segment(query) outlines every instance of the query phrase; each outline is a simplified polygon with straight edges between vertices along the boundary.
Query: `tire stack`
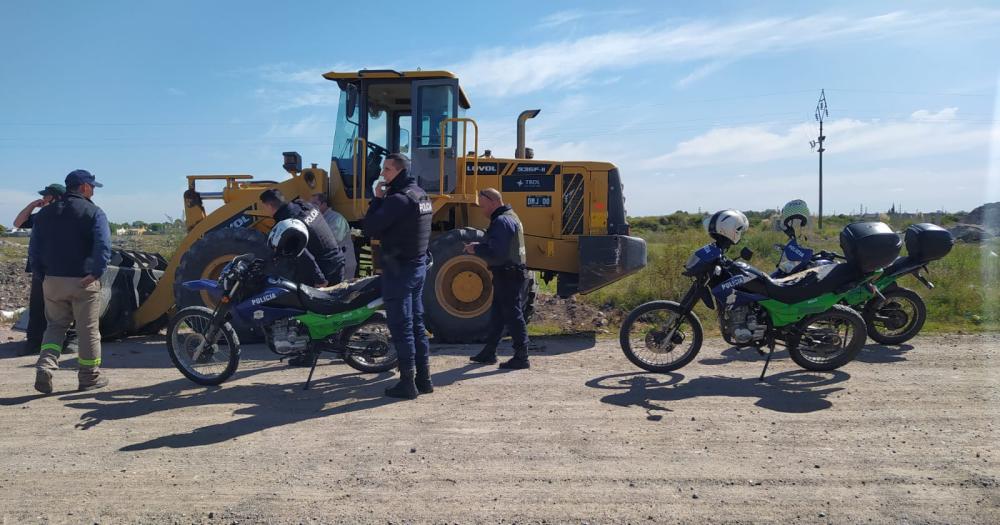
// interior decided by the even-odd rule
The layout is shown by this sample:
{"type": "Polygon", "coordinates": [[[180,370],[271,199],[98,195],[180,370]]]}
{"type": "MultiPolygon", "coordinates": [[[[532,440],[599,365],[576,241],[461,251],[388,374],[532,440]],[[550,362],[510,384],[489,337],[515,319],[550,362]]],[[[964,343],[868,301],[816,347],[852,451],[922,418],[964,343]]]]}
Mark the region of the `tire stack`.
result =
{"type": "MultiPolygon", "coordinates": [[[[152,293],[167,267],[167,262],[160,254],[113,249],[108,268],[101,278],[100,332],[103,340],[117,339],[128,335],[132,322],[132,315],[152,293]]],[[[155,333],[166,324],[166,315],[157,320],[143,327],[140,333],[155,333]]]]}

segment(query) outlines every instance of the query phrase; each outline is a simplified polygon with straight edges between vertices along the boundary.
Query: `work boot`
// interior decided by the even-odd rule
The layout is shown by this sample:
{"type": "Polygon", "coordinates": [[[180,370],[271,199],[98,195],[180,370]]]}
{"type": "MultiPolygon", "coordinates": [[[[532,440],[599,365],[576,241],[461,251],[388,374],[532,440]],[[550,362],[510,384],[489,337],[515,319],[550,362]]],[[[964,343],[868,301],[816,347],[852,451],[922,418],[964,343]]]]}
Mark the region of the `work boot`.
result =
{"type": "Polygon", "coordinates": [[[50,394],[53,390],[53,384],[52,380],[54,371],[59,369],[59,353],[51,348],[40,352],[39,358],[36,362],[36,372],[35,389],[44,394],[50,394]]]}
{"type": "Polygon", "coordinates": [[[404,369],[401,365],[400,370],[400,381],[392,387],[385,389],[385,396],[412,400],[417,398],[418,392],[415,382],[415,369],[411,366],[404,369]]]}
{"type": "Polygon", "coordinates": [[[484,364],[497,364],[496,351],[496,347],[491,345],[487,345],[477,354],[471,357],[469,361],[484,364]]]}
{"type": "Polygon", "coordinates": [[[509,360],[500,364],[498,368],[511,370],[526,369],[530,368],[530,363],[528,359],[528,355],[526,350],[515,350],[514,356],[509,360]]]}
{"type": "Polygon", "coordinates": [[[53,389],[52,377],[53,375],[51,371],[47,369],[38,367],[36,370],[36,376],[34,386],[36,390],[44,394],[48,394],[52,393],[53,389]]]}
{"type": "Polygon", "coordinates": [[[434,392],[434,387],[431,378],[429,368],[429,363],[418,364],[416,365],[415,386],[420,394],[429,394],[434,392]]]}
{"type": "Polygon", "coordinates": [[[102,376],[101,372],[99,367],[85,367],[81,366],[78,370],[78,391],[87,391],[102,388],[108,385],[109,383],[108,379],[102,376]]]}

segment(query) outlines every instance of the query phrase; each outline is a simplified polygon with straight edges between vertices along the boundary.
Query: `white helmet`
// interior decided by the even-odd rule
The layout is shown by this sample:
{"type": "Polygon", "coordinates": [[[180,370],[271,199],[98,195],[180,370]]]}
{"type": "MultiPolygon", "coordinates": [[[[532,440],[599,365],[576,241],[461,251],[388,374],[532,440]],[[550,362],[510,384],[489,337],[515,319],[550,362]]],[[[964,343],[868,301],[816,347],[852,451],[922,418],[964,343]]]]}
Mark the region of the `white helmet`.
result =
{"type": "Polygon", "coordinates": [[[268,244],[274,253],[279,256],[296,257],[304,251],[307,245],[309,236],[307,227],[303,222],[297,219],[286,219],[277,223],[270,232],[268,238],[268,244]]]}
{"type": "Polygon", "coordinates": [[[735,244],[739,243],[743,234],[749,229],[749,222],[746,216],[738,210],[722,210],[711,216],[706,223],[707,231],[714,240],[720,241],[724,244],[735,244]]]}

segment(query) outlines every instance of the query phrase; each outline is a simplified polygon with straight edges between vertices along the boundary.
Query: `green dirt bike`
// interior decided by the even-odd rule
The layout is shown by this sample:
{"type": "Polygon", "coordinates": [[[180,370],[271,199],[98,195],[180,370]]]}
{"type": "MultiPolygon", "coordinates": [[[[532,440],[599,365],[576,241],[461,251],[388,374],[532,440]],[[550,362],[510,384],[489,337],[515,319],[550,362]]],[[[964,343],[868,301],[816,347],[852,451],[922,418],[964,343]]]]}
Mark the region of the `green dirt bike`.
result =
{"type": "MultiPolygon", "coordinates": [[[[924,274],[928,273],[927,264],[946,256],[952,248],[954,239],[950,232],[933,224],[925,223],[910,225],[904,232],[907,256],[897,258],[873,284],[882,295],[875,295],[865,287],[859,287],[845,296],[843,303],[861,312],[866,322],[868,336],[879,344],[898,345],[910,340],[920,332],[926,320],[926,306],[923,300],[916,292],[899,285],[898,280],[906,275],[912,275],[930,290],[935,287],[924,274]]],[[[838,260],[847,260],[844,256],[836,253],[824,251],[815,252],[798,244],[794,230],[788,227],[785,231],[790,241],[784,245],[775,245],[782,252],[776,271],[770,275],[775,278],[782,278],[807,269],[832,264],[838,260]]]]}
{"type": "MultiPolygon", "coordinates": [[[[874,283],[881,275],[879,269],[890,264],[897,257],[902,243],[887,225],[880,223],[858,223],[847,226],[841,234],[841,244],[848,258],[848,263],[820,266],[777,281],[744,261],[730,260],[724,255],[729,243],[718,240],[697,250],[685,264],[683,275],[692,277],[692,285],[680,302],[654,301],[639,306],[626,317],[620,332],[620,343],[627,358],[641,368],[653,372],[667,372],[681,368],[694,359],[702,346],[703,332],[701,323],[693,310],[698,300],[716,311],[724,341],[738,348],[752,347],[764,354],[763,347],[769,348],[761,376],[763,380],[776,344],[783,343],[795,363],[808,370],[825,371],[836,369],[850,362],[863,347],[866,337],[865,321],[855,310],[841,304],[849,294],[862,286],[875,296],[879,293],[874,283]]],[[[744,247],[739,257],[749,262],[754,252],[744,247]]]]}
{"type": "Polygon", "coordinates": [[[284,356],[306,352],[313,360],[305,386],[308,390],[320,352],[331,352],[342,358],[350,366],[362,372],[377,373],[394,369],[398,361],[382,308],[381,276],[368,277],[327,290],[320,290],[264,272],[265,263],[250,253],[237,257],[224,267],[218,280],[199,280],[182,283],[187,288],[208,293],[219,304],[214,310],[200,306],[182,308],[170,320],[167,335],[168,352],[174,364],[184,376],[201,385],[218,385],[236,373],[240,357],[240,342],[230,321],[235,317],[247,324],[261,327],[270,350],[284,356]]]}

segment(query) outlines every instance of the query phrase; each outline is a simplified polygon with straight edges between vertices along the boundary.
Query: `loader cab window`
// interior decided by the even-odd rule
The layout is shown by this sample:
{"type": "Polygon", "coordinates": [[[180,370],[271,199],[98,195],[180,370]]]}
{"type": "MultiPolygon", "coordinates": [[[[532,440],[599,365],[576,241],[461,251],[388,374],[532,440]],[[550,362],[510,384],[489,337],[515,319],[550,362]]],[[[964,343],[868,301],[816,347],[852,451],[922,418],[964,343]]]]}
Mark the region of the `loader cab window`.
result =
{"type": "MultiPolygon", "coordinates": [[[[426,86],[418,88],[418,96],[422,103],[419,117],[420,121],[420,141],[418,148],[438,148],[441,144],[441,124],[445,119],[454,117],[454,93],[450,86],[442,85],[426,86]]],[[[453,139],[446,128],[445,147],[451,147],[453,139]]]]}
{"type": "Polygon", "coordinates": [[[359,129],[359,124],[357,112],[357,99],[349,100],[348,90],[341,92],[339,101],[332,155],[333,159],[351,160],[354,140],[358,135],[359,129]],[[348,102],[352,103],[354,107],[348,108],[348,102]]]}
{"type": "Polygon", "coordinates": [[[419,185],[428,192],[436,193],[442,191],[449,194],[456,186],[457,182],[455,165],[456,152],[456,122],[445,123],[442,136],[442,123],[459,116],[458,109],[459,90],[457,79],[433,79],[412,82],[413,109],[412,114],[412,135],[411,170],[419,185]],[[444,158],[442,174],[442,155],[444,158]]]}
{"type": "Polygon", "coordinates": [[[410,87],[408,82],[368,82],[349,83],[342,87],[332,154],[333,161],[340,172],[347,195],[352,198],[355,186],[366,189],[366,194],[370,193],[370,181],[379,176],[382,160],[393,151],[409,151],[410,87]],[[357,138],[364,138],[364,142],[356,143],[357,138]],[[400,142],[401,136],[405,136],[405,142],[400,142]],[[359,175],[355,181],[355,169],[359,175]],[[399,125],[406,125],[402,131],[399,125]]]}

